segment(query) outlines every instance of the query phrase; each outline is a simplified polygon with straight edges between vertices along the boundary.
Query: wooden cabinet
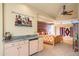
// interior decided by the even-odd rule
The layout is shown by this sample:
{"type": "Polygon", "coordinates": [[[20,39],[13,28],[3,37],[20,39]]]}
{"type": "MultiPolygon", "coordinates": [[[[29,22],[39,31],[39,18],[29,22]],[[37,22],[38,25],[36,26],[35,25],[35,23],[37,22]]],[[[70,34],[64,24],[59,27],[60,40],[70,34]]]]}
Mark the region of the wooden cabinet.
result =
{"type": "Polygon", "coordinates": [[[34,53],[38,52],[38,40],[31,40],[30,43],[30,55],[34,54],[34,53]]]}
{"type": "Polygon", "coordinates": [[[44,46],[43,45],[43,38],[40,37],[38,40],[39,40],[38,49],[38,51],[42,51],[44,46]]]}

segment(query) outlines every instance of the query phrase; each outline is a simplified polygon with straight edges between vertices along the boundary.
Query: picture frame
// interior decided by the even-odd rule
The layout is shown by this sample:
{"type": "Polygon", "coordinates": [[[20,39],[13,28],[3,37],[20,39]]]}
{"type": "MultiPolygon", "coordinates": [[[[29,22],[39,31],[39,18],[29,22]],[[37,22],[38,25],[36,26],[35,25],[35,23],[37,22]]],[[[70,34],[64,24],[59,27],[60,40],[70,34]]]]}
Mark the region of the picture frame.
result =
{"type": "Polygon", "coordinates": [[[15,14],[14,18],[15,16],[15,26],[21,26],[32,27],[32,19],[34,19],[30,16],[29,16],[22,14],[21,14],[13,11],[11,12],[15,14]]]}

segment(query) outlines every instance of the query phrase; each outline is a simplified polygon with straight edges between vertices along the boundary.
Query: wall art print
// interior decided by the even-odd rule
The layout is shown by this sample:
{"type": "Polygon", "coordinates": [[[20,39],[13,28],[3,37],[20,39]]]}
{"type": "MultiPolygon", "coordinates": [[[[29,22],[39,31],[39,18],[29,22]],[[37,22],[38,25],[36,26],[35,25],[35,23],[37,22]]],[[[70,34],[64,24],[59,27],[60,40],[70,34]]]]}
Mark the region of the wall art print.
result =
{"type": "Polygon", "coordinates": [[[20,13],[15,11],[11,11],[12,14],[14,14],[15,20],[14,18],[15,22],[15,26],[21,26],[32,27],[32,19],[35,17],[23,14],[20,13]]]}
{"type": "Polygon", "coordinates": [[[32,18],[31,17],[27,17],[19,14],[16,14],[15,17],[15,25],[18,26],[25,26],[32,27],[32,18]]]}
{"type": "Polygon", "coordinates": [[[70,36],[70,29],[69,28],[65,28],[65,32],[66,36],[70,36]]]}
{"type": "Polygon", "coordinates": [[[68,28],[60,27],[60,35],[67,36],[73,36],[73,28],[72,27],[68,28]]]}

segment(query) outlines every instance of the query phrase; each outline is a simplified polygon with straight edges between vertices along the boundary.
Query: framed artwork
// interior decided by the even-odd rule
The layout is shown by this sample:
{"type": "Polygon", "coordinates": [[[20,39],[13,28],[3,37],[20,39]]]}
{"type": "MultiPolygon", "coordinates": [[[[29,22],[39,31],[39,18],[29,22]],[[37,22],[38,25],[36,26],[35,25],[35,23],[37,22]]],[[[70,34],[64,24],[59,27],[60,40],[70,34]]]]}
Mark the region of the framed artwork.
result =
{"type": "Polygon", "coordinates": [[[32,22],[33,16],[31,16],[23,14],[13,11],[12,10],[12,14],[14,14],[15,20],[14,18],[15,22],[15,26],[21,26],[32,27],[32,22]]]}
{"type": "Polygon", "coordinates": [[[25,26],[32,27],[32,17],[28,17],[18,14],[16,14],[15,19],[15,26],[25,26]]]}
{"type": "Polygon", "coordinates": [[[73,28],[72,27],[68,28],[60,27],[60,35],[67,36],[73,36],[73,28]]]}
{"type": "Polygon", "coordinates": [[[66,36],[70,36],[70,28],[65,28],[65,34],[66,36]]]}

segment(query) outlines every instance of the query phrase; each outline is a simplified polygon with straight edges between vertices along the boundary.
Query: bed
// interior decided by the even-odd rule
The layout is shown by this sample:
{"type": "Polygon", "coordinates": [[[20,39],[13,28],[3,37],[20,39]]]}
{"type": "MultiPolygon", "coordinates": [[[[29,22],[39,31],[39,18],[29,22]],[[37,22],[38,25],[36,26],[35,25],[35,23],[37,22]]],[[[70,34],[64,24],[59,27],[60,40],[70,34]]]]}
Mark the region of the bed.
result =
{"type": "Polygon", "coordinates": [[[63,39],[61,35],[56,36],[50,35],[44,35],[42,36],[43,38],[44,43],[54,45],[61,42],[62,40],[63,42],[63,39]]]}

